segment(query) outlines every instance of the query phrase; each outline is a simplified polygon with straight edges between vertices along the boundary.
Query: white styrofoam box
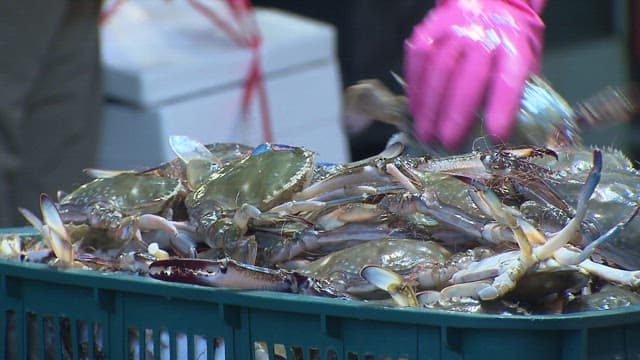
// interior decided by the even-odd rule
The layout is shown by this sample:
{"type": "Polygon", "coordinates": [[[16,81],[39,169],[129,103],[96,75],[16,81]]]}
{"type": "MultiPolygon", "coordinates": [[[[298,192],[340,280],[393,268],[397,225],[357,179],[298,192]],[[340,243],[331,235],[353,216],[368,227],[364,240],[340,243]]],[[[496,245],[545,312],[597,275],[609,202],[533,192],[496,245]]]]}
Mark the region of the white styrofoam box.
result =
{"type": "MultiPolygon", "coordinates": [[[[116,38],[108,26],[103,29],[103,64],[105,68],[106,95],[119,101],[107,103],[97,166],[104,168],[142,168],[155,165],[174,158],[167,141],[170,135],[187,135],[204,143],[223,142],[236,142],[253,145],[263,142],[263,132],[255,93],[249,121],[239,119],[243,84],[251,58],[250,51],[237,47],[202,16],[189,7],[184,8],[185,2],[153,2],[152,10],[143,13],[155,21],[143,21],[140,30],[134,16],[128,14],[123,21],[118,12],[109,23],[122,34],[137,32],[132,38],[116,38]],[[175,4],[169,17],[160,6],[175,4]],[[152,39],[144,43],[146,35],[152,39]]],[[[257,18],[263,39],[262,61],[272,124],[273,142],[302,146],[319,153],[319,161],[344,162],[349,160],[347,141],[341,125],[342,87],[335,52],[335,30],[329,25],[279,11],[267,9],[257,9],[257,18]]],[[[122,11],[132,2],[125,2],[122,11]]],[[[134,4],[148,4],[142,0],[134,4]]]]}
{"type": "MultiPolygon", "coordinates": [[[[229,102],[237,103],[243,89],[239,86],[228,90],[191,98],[150,109],[141,109],[121,104],[109,104],[106,109],[99,163],[101,168],[144,168],[174,158],[167,141],[170,135],[186,135],[205,143],[230,141],[256,145],[262,142],[262,128],[255,104],[248,124],[238,118],[238,106],[230,106],[229,102]]],[[[338,95],[339,74],[334,63],[329,62],[310,67],[304,71],[285,74],[269,78],[266,83],[271,108],[274,142],[302,146],[318,152],[318,160],[332,162],[345,162],[347,155],[347,147],[344,134],[339,124],[341,99],[338,95]],[[290,91],[302,87],[304,91],[290,91]]]]}
{"type": "MultiPolygon", "coordinates": [[[[134,2],[125,2],[118,11],[102,28],[101,35],[103,63],[105,70],[105,92],[110,97],[149,107],[163,101],[235,83],[246,77],[251,59],[251,51],[238,46],[223,32],[184,1],[138,0],[134,2]]],[[[262,49],[262,67],[265,74],[270,74],[302,65],[335,57],[335,30],[331,25],[272,9],[258,9],[255,14],[263,40],[262,49]]],[[[220,7],[221,1],[209,1],[208,5],[224,13],[220,7]]]]}

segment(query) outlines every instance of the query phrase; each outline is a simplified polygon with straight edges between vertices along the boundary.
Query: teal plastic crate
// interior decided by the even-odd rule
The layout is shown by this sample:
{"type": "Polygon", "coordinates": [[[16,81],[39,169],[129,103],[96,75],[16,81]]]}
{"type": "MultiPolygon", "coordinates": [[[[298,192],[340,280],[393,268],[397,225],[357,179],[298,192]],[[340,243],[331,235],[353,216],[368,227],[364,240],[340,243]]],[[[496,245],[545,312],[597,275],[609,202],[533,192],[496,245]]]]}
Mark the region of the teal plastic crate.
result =
{"type": "Polygon", "coordinates": [[[0,261],[0,358],[63,358],[64,349],[70,349],[75,360],[85,353],[89,358],[124,359],[135,357],[131,353],[154,346],[153,358],[161,359],[161,337],[168,348],[165,353],[172,359],[222,359],[221,352],[215,353],[216,345],[224,341],[224,359],[255,359],[255,344],[263,344],[271,359],[324,359],[368,360],[411,359],[640,359],[640,307],[635,306],[614,310],[555,316],[500,316],[455,313],[417,309],[386,308],[365,303],[288,294],[209,288],[185,284],[168,283],[136,276],[126,276],[79,270],[55,271],[44,265],[0,261]],[[147,336],[133,336],[136,332],[147,336]]]}

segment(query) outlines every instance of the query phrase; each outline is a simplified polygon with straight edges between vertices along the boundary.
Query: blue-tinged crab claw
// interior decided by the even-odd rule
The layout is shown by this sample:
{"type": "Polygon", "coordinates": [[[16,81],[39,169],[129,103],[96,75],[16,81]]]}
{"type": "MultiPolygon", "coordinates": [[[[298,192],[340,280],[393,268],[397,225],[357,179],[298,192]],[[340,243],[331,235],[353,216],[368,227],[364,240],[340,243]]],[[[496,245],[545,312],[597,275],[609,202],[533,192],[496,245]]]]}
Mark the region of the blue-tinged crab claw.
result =
{"type": "Polygon", "coordinates": [[[223,287],[250,290],[263,290],[289,292],[293,289],[289,273],[243,264],[228,258],[215,261],[202,259],[171,259],[155,261],[149,267],[149,277],[165,281],[186,283],[214,287],[223,287]]]}

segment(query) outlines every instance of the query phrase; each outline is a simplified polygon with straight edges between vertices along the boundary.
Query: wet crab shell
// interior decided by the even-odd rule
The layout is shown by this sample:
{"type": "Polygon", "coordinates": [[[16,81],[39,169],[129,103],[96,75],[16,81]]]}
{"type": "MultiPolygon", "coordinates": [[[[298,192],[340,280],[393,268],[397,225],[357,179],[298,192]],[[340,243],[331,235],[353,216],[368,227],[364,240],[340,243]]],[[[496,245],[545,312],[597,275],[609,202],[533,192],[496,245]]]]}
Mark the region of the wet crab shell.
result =
{"type": "Polygon", "coordinates": [[[220,209],[229,210],[236,209],[243,204],[250,204],[263,211],[267,210],[280,203],[290,200],[293,194],[303,189],[309,182],[313,171],[315,153],[302,148],[265,144],[256,148],[252,155],[238,162],[224,167],[217,172],[212,174],[202,185],[187,197],[186,202],[188,208],[206,207],[212,204],[220,209]]]}
{"type": "Polygon", "coordinates": [[[121,211],[127,214],[157,213],[166,208],[168,202],[186,191],[179,179],[149,175],[140,175],[132,173],[122,173],[112,177],[96,179],[81,186],[61,199],[59,204],[62,208],[83,207],[99,202],[111,203],[121,211]]]}
{"type": "Polygon", "coordinates": [[[426,273],[431,273],[430,267],[436,268],[440,264],[444,264],[451,255],[449,251],[435,242],[406,239],[383,239],[368,242],[335,252],[296,269],[295,271],[309,277],[323,280],[339,291],[347,292],[352,295],[367,298],[373,295],[375,287],[360,276],[361,269],[367,265],[376,265],[384,267],[399,273],[408,275],[413,273],[416,282],[421,282],[417,277],[419,272],[416,268],[420,268],[426,273]]]}

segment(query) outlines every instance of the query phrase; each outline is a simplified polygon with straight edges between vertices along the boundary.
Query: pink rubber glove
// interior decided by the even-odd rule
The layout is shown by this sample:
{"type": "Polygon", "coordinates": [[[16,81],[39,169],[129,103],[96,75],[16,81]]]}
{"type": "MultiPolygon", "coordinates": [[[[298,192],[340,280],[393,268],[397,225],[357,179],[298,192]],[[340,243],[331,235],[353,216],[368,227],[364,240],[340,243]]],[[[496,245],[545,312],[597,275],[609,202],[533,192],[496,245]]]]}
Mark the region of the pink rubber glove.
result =
{"type": "Polygon", "coordinates": [[[480,110],[485,110],[485,129],[494,140],[504,142],[512,132],[525,81],[531,73],[539,73],[543,43],[544,24],[537,13],[544,7],[545,0],[443,0],[414,29],[411,37],[405,42],[405,77],[410,110],[414,117],[417,136],[425,143],[431,142],[436,138],[448,149],[453,150],[466,139],[480,110]]]}

